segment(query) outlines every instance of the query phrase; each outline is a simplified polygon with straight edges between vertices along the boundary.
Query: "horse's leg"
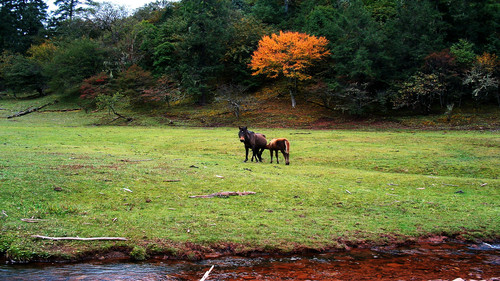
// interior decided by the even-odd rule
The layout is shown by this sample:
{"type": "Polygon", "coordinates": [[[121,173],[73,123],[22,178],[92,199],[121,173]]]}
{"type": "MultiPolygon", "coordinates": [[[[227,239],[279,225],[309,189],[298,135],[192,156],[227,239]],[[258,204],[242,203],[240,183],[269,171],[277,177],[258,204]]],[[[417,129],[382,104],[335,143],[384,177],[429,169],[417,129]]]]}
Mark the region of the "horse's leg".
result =
{"type": "Polygon", "coordinates": [[[259,152],[260,163],[261,162],[263,162],[262,157],[262,153],[264,152],[265,148],[261,148],[259,152]]]}
{"type": "Polygon", "coordinates": [[[259,161],[258,157],[259,153],[259,149],[257,148],[252,148],[252,152],[253,156],[252,157],[252,162],[255,158],[255,162],[258,163],[259,161]]]}
{"type": "Polygon", "coordinates": [[[258,161],[258,157],[257,159],[258,151],[256,154],[256,150],[255,147],[252,147],[252,163],[255,157],[255,162],[257,163],[258,161]]]}
{"type": "Polygon", "coordinates": [[[245,162],[249,161],[248,160],[248,158],[249,148],[245,146],[246,152],[246,157],[244,161],[245,162]]]}
{"type": "Polygon", "coordinates": [[[270,150],[270,156],[271,160],[270,163],[274,162],[273,161],[273,150],[272,149],[268,149],[270,150]]]}
{"type": "Polygon", "coordinates": [[[279,164],[278,149],[275,150],[276,160],[277,164],[279,164]]]}

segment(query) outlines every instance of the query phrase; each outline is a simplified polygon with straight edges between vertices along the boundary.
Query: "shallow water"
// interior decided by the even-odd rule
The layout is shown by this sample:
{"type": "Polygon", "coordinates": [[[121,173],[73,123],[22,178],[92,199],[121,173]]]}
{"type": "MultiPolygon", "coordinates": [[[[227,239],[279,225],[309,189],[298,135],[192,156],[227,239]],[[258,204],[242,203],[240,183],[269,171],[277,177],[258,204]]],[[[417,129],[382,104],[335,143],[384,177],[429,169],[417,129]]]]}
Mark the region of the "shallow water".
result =
{"type": "Polygon", "coordinates": [[[483,244],[479,245],[447,244],[432,245],[426,244],[412,247],[398,248],[379,248],[368,250],[357,250],[309,255],[241,257],[225,257],[194,262],[188,261],[158,260],[139,263],[120,263],[98,262],[71,264],[0,265],[0,280],[170,280],[200,280],[205,272],[213,265],[216,265],[207,280],[370,280],[451,280],[458,278],[479,280],[500,277],[500,245],[483,244]]]}

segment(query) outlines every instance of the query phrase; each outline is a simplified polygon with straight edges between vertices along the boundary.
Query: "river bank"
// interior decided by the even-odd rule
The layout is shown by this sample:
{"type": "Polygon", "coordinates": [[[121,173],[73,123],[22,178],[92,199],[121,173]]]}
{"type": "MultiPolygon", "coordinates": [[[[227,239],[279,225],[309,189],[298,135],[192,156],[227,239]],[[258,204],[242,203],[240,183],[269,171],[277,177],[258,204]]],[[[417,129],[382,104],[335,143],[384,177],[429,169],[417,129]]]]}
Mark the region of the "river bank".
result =
{"type": "Polygon", "coordinates": [[[393,246],[375,247],[362,249],[358,248],[342,251],[297,254],[255,253],[249,256],[228,256],[209,258],[197,261],[175,260],[156,257],[146,262],[132,262],[122,258],[89,261],[85,263],[40,263],[25,265],[0,265],[0,279],[11,280],[53,280],[126,280],[164,280],[171,281],[198,280],[213,265],[209,280],[366,280],[477,280],[500,281],[500,244],[431,243],[427,242],[397,247],[393,246]]]}

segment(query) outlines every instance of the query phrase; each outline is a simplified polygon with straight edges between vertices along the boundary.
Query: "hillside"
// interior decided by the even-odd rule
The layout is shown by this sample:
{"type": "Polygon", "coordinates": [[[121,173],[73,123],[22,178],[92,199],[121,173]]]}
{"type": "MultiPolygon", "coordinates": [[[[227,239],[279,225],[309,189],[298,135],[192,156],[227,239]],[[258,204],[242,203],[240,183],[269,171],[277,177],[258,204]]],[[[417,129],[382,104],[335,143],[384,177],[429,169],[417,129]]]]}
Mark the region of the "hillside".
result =
{"type": "MultiPolygon", "coordinates": [[[[493,105],[484,107],[479,111],[471,107],[456,108],[450,116],[440,112],[445,111],[436,107],[436,113],[428,115],[408,115],[410,112],[392,112],[385,115],[353,116],[325,108],[318,102],[299,97],[297,107],[292,109],[288,95],[272,94],[266,89],[240,99],[240,117],[236,116],[234,109],[226,100],[216,101],[203,106],[190,102],[174,104],[169,107],[145,108],[133,111],[129,108],[123,107],[118,109],[119,113],[134,120],[129,122],[103,110],[86,112],[81,108],[79,100],[51,96],[35,99],[10,99],[5,97],[0,100],[0,117],[7,117],[30,108],[35,108],[51,104],[31,114],[50,113],[57,113],[65,117],[57,118],[58,122],[75,122],[74,118],[88,121],[93,125],[126,125],[130,126],[139,125],[158,125],[208,127],[232,127],[244,125],[250,127],[320,129],[362,129],[366,130],[389,129],[462,130],[498,130],[500,126],[500,109],[493,105]]],[[[25,115],[17,118],[26,118],[25,115]]]]}

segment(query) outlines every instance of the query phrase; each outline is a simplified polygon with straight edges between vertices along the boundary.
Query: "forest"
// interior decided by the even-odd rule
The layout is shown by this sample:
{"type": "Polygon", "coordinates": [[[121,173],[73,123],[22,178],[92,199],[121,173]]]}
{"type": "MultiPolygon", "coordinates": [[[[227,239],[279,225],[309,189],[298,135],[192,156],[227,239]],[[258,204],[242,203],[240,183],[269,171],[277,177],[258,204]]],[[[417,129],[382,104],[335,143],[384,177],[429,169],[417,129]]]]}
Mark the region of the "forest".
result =
{"type": "Polygon", "coordinates": [[[238,108],[241,97],[250,95],[264,86],[279,85],[291,102],[290,108],[302,106],[294,101],[296,96],[337,112],[358,116],[373,114],[389,114],[397,110],[420,114],[449,111],[467,105],[476,108],[500,106],[499,94],[500,2],[493,0],[205,0],[157,1],[132,11],[110,3],[78,0],[55,0],[56,10],[48,12],[48,6],[41,0],[0,0],[0,98],[35,98],[48,95],[57,95],[78,100],[78,104],[85,109],[106,108],[114,110],[114,105],[119,103],[131,109],[168,107],[180,102],[203,105],[224,99],[238,108]]]}

